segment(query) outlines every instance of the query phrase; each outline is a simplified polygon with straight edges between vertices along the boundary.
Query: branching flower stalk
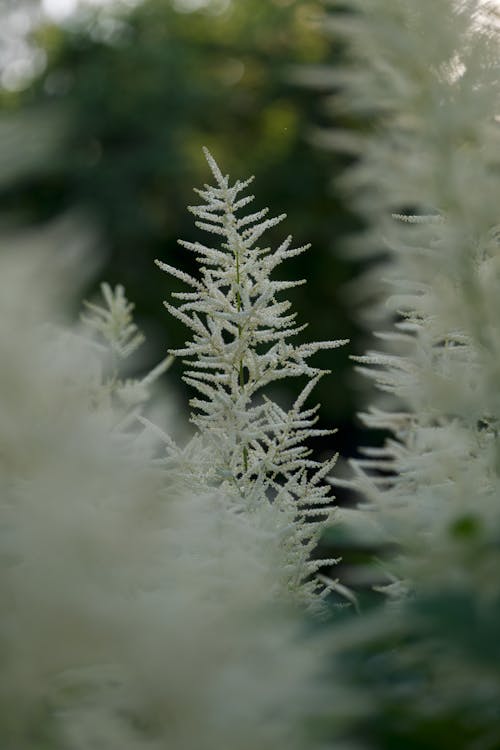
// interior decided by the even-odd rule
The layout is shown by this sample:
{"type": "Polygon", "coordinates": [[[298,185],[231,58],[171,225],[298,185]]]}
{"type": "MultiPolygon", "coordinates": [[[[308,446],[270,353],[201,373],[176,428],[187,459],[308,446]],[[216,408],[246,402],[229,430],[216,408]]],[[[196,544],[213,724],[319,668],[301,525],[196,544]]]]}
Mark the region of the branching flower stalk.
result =
{"type": "Polygon", "coordinates": [[[139,330],[132,317],[134,305],[127,300],[123,286],[117,285],[113,290],[108,283],[102,283],[101,291],[105,306],[101,306],[95,303],[87,301],[83,302],[88,313],[81,316],[83,322],[91,329],[98,333],[108,345],[112,352],[115,360],[123,360],[132,355],[144,341],[144,336],[139,330]]]}
{"type": "MultiPolygon", "coordinates": [[[[277,603],[272,594],[279,562],[266,518],[235,513],[218,488],[179,493],[171,475],[155,462],[148,437],[115,426],[123,410],[117,399],[96,403],[94,395],[100,384],[102,350],[77,330],[62,328],[53,307],[60,302],[60,282],[54,270],[58,256],[38,251],[28,257],[22,245],[0,255],[0,463],[0,595],[5,604],[0,631],[0,748],[7,750],[81,750],[86,747],[113,750],[222,750],[309,750],[325,744],[311,737],[308,727],[326,714],[342,691],[330,690],[322,678],[328,651],[324,638],[305,638],[302,617],[277,603]],[[108,415],[118,403],[116,419],[108,415]]],[[[105,307],[94,307],[96,327],[110,331],[110,339],[127,347],[126,328],[132,337],[137,333],[119,312],[129,307],[122,291],[106,287],[105,307]]]]}
{"type": "Polygon", "coordinates": [[[123,286],[117,285],[113,290],[108,283],[101,283],[101,292],[104,304],[100,305],[95,302],[84,301],[86,312],[80,316],[86,334],[90,334],[100,350],[100,360],[105,366],[106,358],[110,360],[107,368],[103,366],[96,383],[93,399],[97,408],[106,402],[114,401],[112,414],[121,416],[117,425],[121,430],[134,424],[141,415],[142,408],[151,396],[151,388],[158,379],[170,366],[173,360],[173,355],[167,356],[145,375],[141,378],[122,378],[123,364],[133,355],[146,339],[135,323],[133,317],[134,305],[127,299],[123,286]]]}
{"type": "MultiPolygon", "coordinates": [[[[315,428],[318,406],[306,407],[306,401],[320,378],[328,373],[308,363],[309,358],[320,350],[340,347],[346,341],[332,341],[295,345],[289,341],[307,326],[297,324],[289,301],[277,299],[280,293],[305,282],[270,279],[273,272],[283,261],[305,252],[309,245],[293,248],[288,236],[276,250],[257,244],[265,232],[280,223],[286,217],[267,218],[267,209],[244,215],[239,212],[253,200],[253,195],[243,195],[252,179],[230,185],[228,177],[223,175],[211,154],[205,148],[205,155],[216,183],[196,191],[203,200],[203,205],[189,207],[199,228],[220,238],[220,246],[214,247],[195,242],[180,241],[181,246],[196,254],[201,276],[196,278],[158,260],[159,268],[188,284],[190,291],[172,293],[181,303],[178,307],[166,302],[166,308],[192,331],[192,337],[183,348],[170,353],[184,358],[188,366],[183,379],[199,393],[191,400],[192,420],[211,451],[211,471],[206,480],[213,485],[231,485],[250,512],[269,502],[280,512],[282,544],[290,549],[290,587],[300,589],[310,575],[322,565],[333,564],[333,560],[309,562],[308,558],[331,511],[330,487],[324,480],[335,463],[335,457],[322,463],[312,458],[305,441],[334,432],[315,428]],[[291,408],[287,412],[265,392],[267,387],[287,377],[306,377],[307,381],[291,408]]],[[[310,592],[324,586],[317,580],[307,584],[310,592]]]]}
{"type": "MultiPolygon", "coordinates": [[[[362,369],[378,385],[378,401],[363,415],[366,425],[387,432],[384,446],[366,448],[362,458],[351,461],[354,477],[346,483],[361,496],[366,518],[379,523],[383,531],[392,602],[382,610],[387,629],[400,629],[392,649],[397,669],[383,668],[377,691],[369,680],[370,697],[377,701],[391,683],[390,709],[384,705],[381,747],[388,744],[387,717],[405,715],[409,732],[404,738],[399,722],[394,745],[399,747],[453,744],[465,750],[500,747],[500,677],[498,667],[500,532],[500,248],[499,233],[500,153],[500,47],[498,2],[477,0],[342,0],[325,24],[346,49],[345,64],[330,71],[335,115],[347,112],[365,124],[358,132],[327,131],[324,140],[337,148],[348,148],[354,157],[343,181],[367,228],[356,247],[374,259],[364,287],[373,303],[374,291],[382,292],[369,324],[382,332],[375,347],[359,360],[362,369]],[[440,739],[439,726],[447,728],[440,739]]],[[[373,635],[367,630],[368,654],[373,654],[373,635]]]]}
{"type": "Polygon", "coordinates": [[[350,59],[343,69],[331,73],[331,80],[338,88],[336,106],[377,124],[359,137],[337,131],[326,136],[335,147],[347,147],[356,155],[355,164],[344,181],[369,227],[360,244],[367,254],[386,254],[370,278],[371,285],[385,283],[379,311],[383,324],[379,347],[359,359],[363,371],[374,379],[383,397],[363,416],[367,425],[392,433],[383,448],[367,448],[364,459],[352,461],[355,484],[402,551],[398,573],[419,588],[443,578],[445,589],[450,581],[469,580],[471,590],[497,590],[496,576],[489,579],[471,561],[462,559],[455,531],[464,526],[485,531],[477,536],[478,551],[499,529],[500,445],[498,438],[500,357],[500,245],[498,236],[500,71],[498,7],[479,0],[418,0],[348,0],[343,11],[330,19],[332,32],[345,38],[350,59]]]}

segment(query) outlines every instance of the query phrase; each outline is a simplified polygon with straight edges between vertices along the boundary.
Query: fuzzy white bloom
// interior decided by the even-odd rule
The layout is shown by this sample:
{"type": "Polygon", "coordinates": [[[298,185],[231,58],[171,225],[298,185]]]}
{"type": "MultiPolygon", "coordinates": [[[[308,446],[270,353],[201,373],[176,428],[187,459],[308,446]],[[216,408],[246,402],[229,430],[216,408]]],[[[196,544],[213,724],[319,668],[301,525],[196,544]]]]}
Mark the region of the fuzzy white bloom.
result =
{"type": "MultiPolygon", "coordinates": [[[[464,0],[338,0],[338,10],[322,25],[343,36],[348,59],[341,69],[320,72],[323,80],[336,88],[330,104],[360,125],[358,132],[327,131],[322,140],[336,148],[348,149],[355,157],[344,182],[368,229],[352,247],[372,260],[363,283],[368,300],[378,299],[366,319],[380,331],[378,345],[359,359],[360,368],[376,382],[380,398],[363,416],[366,424],[390,434],[383,447],[365,449],[364,458],[350,462],[355,476],[344,483],[364,498],[361,516],[378,525],[385,542],[389,600],[381,610],[380,625],[388,632],[395,628],[393,678],[382,677],[380,695],[370,687],[371,697],[383,705],[388,682],[391,710],[383,709],[383,737],[391,736],[391,715],[398,717],[395,736],[401,738],[399,717],[414,714],[401,745],[438,743],[439,726],[463,748],[498,747],[500,690],[498,663],[500,532],[500,294],[499,196],[500,192],[500,42],[498,25],[490,24],[483,1],[464,0]]],[[[373,651],[373,622],[366,618],[361,636],[373,651]]]]}
{"type": "Polygon", "coordinates": [[[356,476],[354,486],[363,493],[403,550],[400,574],[423,582],[470,580],[470,586],[492,591],[497,583],[463,558],[456,534],[463,524],[493,536],[500,525],[500,445],[498,437],[500,364],[500,245],[499,241],[500,45],[498,27],[488,22],[483,2],[448,0],[348,0],[348,11],[331,17],[332,32],[345,34],[351,63],[330,79],[340,87],[336,105],[374,119],[373,127],[355,138],[338,132],[325,137],[337,147],[347,147],[360,158],[344,180],[371,227],[360,243],[368,253],[387,253],[369,278],[372,287],[386,284],[379,318],[386,323],[380,349],[359,358],[362,369],[374,379],[384,396],[364,417],[366,424],[392,432],[384,448],[367,450],[365,459],[351,462],[356,476]]]}
{"type": "Polygon", "coordinates": [[[150,459],[147,440],[117,428],[108,414],[109,404],[96,404],[91,398],[100,366],[89,362],[96,351],[77,335],[68,336],[65,348],[50,344],[57,331],[39,322],[48,316],[48,300],[57,299],[57,287],[37,284],[37,274],[18,273],[20,259],[1,259],[0,267],[0,559],[0,594],[4,605],[0,630],[0,744],[3,750],[165,750],[256,750],[304,750],[310,746],[303,723],[331,699],[319,681],[324,655],[322,641],[305,638],[300,620],[272,603],[278,562],[273,530],[263,515],[248,518],[218,490],[192,495],[171,481],[172,473],[150,459]],[[23,300],[30,300],[30,314],[23,300]]]}
{"type": "Polygon", "coordinates": [[[102,336],[112,350],[119,358],[124,359],[131,355],[144,342],[144,337],[137,327],[132,316],[134,305],[127,300],[123,287],[118,284],[114,290],[107,283],[103,283],[101,287],[102,295],[106,304],[106,308],[87,301],[84,303],[90,314],[82,315],[82,319],[89,327],[102,336]]]}
{"type": "Polygon", "coordinates": [[[101,288],[104,306],[84,301],[88,314],[82,314],[81,319],[85,333],[89,333],[100,350],[101,372],[92,397],[97,409],[103,404],[113,405],[113,413],[120,416],[119,425],[120,429],[133,424],[141,414],[141,409],[151,397],[151,387],[169,368],[173,360],[172,356],[166,357],[142,378],[122,378],[122,372],[124,361],[130,358],[146,339],[133,320],[134,305],[127,300],[123,286],[117,285],[114,290],[106,283],[102,283],[101,288]]]}
{"type": "Polygon", "coordinates": [[[318,407],[306,407],[306,402],[317,382],[326,372],[309,364],[308,360],[321,349],[330,349],[343,345],[345,341],[332,341],[295,345],[289,341],[306,326],[297,325],[290,301],[279,301],[280,293],[305,282],[272,280],[271,274],[285,260],[303,253],[309,246],[292,248],[290,236],[275,250],[260,245],[259,241],[266,231],[280,222],[285,217],[267,218],[267,209],[244,215],[240,213],[254,198],[243,193],[253,178],[231,185],[228,177],[223,175],[211,154],[205,149],[205,155],[216,183],[196,191],[203,200],[203,205],[190,207],[198,227],[217,236],[220,242],[214,247],[195,242],[179,241],[182,246],[195,253],[200,267],[199,279],[157,260],[161,269],[185,282],[191,291],[172,294],[181,302],[178,307],[165,303],[168,310],[192,331],[192,339],[182,348],[171,353],[186,358],[188,368],[183,379],[199,393],[191,401],[192,419],[208,448],[205,480],[244,500],[249,514],[273,504],[280,547],[285,550],[286,590],[313,605],[317,591],[325,591],[319,578],[310,578],[320,567],[335,564],[334,560],[309,562],[309,557],[331,512],[330,486],[323,481],[335,463],[335,457],[322,463],[311,458],[311,450],[304,444],[308,439],[334,432],[315,428],[318,407]],[[287,377],[304,377],[308,380],[288,412],[266,394],[266,387],[287,377]]]}

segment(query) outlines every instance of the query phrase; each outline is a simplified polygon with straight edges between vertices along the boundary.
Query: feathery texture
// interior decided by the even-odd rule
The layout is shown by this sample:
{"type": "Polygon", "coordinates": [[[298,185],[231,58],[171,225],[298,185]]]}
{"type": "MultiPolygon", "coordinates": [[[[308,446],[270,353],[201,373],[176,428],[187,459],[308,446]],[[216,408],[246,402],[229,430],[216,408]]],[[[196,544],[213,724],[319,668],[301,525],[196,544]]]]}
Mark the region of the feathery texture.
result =
{"type": "Polygon", "coordinates": [[[114,290],[106,282],[100,285],[102,294],[106,307],[102,307],[94,303],[84,302],[85,306],[88,311],[88,315],[82,315],[83,322],[101,336],[115,355],[121,359],[127,358],[143,343],[144,337],[137,327],[132,316],[134,305],[127,300],[123,287],[118,284],[114,290]]]}
{"type": "Polygon", "coordinates": [[[270,502],[275,507],[281,547],[286,549],[287,589],[313,603],[316,591],[325,589],[319,579],[308,580],[320,566],[332,565],[333,560],[309,562],[309,557],[331,512],[329,486],[323,481],[335,463],[335,457],[323,463],[314,460],[305,441],[333,432],[314,428],[318,407],[308,407],[306,402],[317,381],[326,373],[307,361],[319,350],[338,347],[346,341],[333,341],[296,345],[289,341],[305,327],[297,324],[289,301],[279,299],[280,293],[305,281],[273,281],[271,274],[285,260],[303,253],[309,246],[292,248],[290,236],[275,250],[260,245],[259,241],[266,231],[280,222],[285,217],[267,218],[267,209],[248,214],[240,213],[254,198],[244,192],[252,179],[231,185],[227,176],[223,176],[212,155],[205,148],[205,155],[216,184],[196,191],[203,200],[202,205],[190,207],[198,227],[217,236],[219,240],[215,247],[195,242],[179,241],[183,247],[195,253],[200,267],[200,278],[195,278],[161,261],[156,262],[161,269],[185,282],[191,291],[172,294],[180,301],[178,307],[166,302],[166,308],[192,331],[192,337],[183,348],[171,353],[185,358],[188,367],[183,379],[198,392],[191,401],[192,419],[207,446],[206,482],[228,488],[236,497],[244,498],[249,513],[270,502]],[[306,377],[307,381],[291,408],[287,411],[265,394],[266,387],[288,377],[306,377]]]}
{"type": "Polygon", "coordinates": [[[135,323],[132,316],[134,305],[127,300],[123,286],[117,285],[114,290],[106,283],[102,283],[101,288],[104,306],[85,301],[86,314],[81,315],[84,333],[97,345],[99,353],[100,373],[92,398],[96,409],[105,404],[112,409],[114,419],[119,416],[118,425],[120,429],[136,424],[144,405],[150,400],[152,386],[169,368],[173,360],[172,356],[166,357],[142,378],[123,378],[122,371],[125,363],[137,350],[146,339],[135,323]]]}
{"type": "MultiPolygon", "coordinates": [[[[367,512],[383,526],[397,553],[386,562],[396,578],[389,591],[396,596],[396,606],[387,608],[387,622],[401,627],[407,635],[397,641],[379,695],[390,694],[392,715],[417,717],[416,729],[438,735],[440,725],[454,731],[452,744],[463,749],[500,747],[498,712],[500,689],[498,661],[500,534],[500,370],[500,248],[498,227],[500,183],[500,42],[497,11],[492,4],[469,0],[347,0],[325,25],[347,42],[348,63],[330,78],[337,91],[331,104],[365,119],[365,128],[355,136],[338,131],[326,134],[324,140],[337,148],[348,148],[357,158],[343,182],[369,226],[356,248],[379,259],[365,283],[382,292],[375,325],[383,325],[379,347],[358,359],[361,369],[375,381],[382,397],[364,416],[367,425],[390,432],[384,447],[365,449],[365,458],[351,462],[355,477],[346,484],[363,495],[367,512]]],[[[406,743],[395,727],[400,746],[429,747],[411,735],[406,743]]]]}
{"type": "MultiPolygon", "coordinates": [[[[384,397],[363,417],[368,426],[390,430],[393,436],[381,450],[367,450],[365,459],[353,462],[357,486],[382,512],[395,537],[422,560],[421,549],[444,552],[454,545],[451,528],[462,515],[473,514],[487,527],[498,518],[499,466],[496,426],[500,407],[498,392],[500,351],[498,196],[500,181],[498,169],[500,72],[499,31],[488,19],[486,4],[468,0],[461,2],[353,0],[345,4],[350,11],[331,16],[331,30],[347,38],[352,63],[331,79],[340,87],[336,105],[374,119],[374,127],[349,145],[361,159],[344,180],[371,228],[358,244],[371,253],[387,252],[370,278],[379,286],[382,277],[386,291],[380,307],[387,329],[379,335],[383,348],[358,358],[362,370],[375,380],[384,397]]],[[[332,133],[331,143],[347,143],[342,133],[332,133]]]]}
{"type": "MultiPolygon", "coordinates": [[[[268,541],[274,534],[262,515],[249,519],[227,502],[219,489],[195,495],[177,490],[168,471],[153,461],[140,434],[121,430],[107,412],[113,405],[92,399],[100,373],[97,349],[74,334],[64,336],[64,347],[52,344],[62,333],[40,322],[48,319],[48,300],[58,299],[57,288],[48,284],[45,296],[38,271],[19,273],[20,253],[0,259],[0,550],[0,593],[4,607],[0,632],[0,744],[3,750],[165,750],[219,750],[224,747],[239,750],[303,750],[310,747],[306,724],[329,698],[319,679],[325,654],[320,640],[305,638],[300,618],[276,606],[271,594],[278,565],[275,548],[268,541]]],[[[50,268],[51,257],[40,261],[50,268]]]]}

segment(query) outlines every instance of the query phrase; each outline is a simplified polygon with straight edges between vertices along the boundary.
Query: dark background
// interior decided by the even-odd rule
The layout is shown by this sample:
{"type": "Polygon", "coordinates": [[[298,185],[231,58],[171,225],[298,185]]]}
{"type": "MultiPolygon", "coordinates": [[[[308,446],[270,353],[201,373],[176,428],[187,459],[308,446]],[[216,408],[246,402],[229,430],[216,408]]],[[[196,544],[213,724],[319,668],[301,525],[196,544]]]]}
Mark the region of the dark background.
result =
{"type": "MultiPolygon", "coordinates": [[[[296,82],[296,70],[334,63],[341,50],[321,35],[320,3],[289,0],[238,0],[223,6],[216,3],[194,12],[183,12],[170,0],[147,0],[133,9],[93,9],[57,25],[47,20],[33,33],[31,42],[47,59],[40,73],[22,90],[1,92],[2,120],[19,155],[0,181],[4,221],[35,226],[78,208],[97,233],[101,259],[100,267],[86,283],[85,295],[94,294],[101,280],[123,284],[149,339],[151,362],[185,341],[187,331],[163,309],[161,301],[181,285],[157,270],[152,261],[157,257],[190,272],[194,258],[177,244],[177,238],[194,239],[199,235],[185,206],[197,201],[192,189],[211,179],[200,147],[208,146],[224,170],[235,179],[254,175],[255,208],[269,206],[273,215],[286,212],[289,218],[268,237],[277,244],[290,232],[297,244],[312,243],[312,249],[283,269],[289,278],[307,278],[307,285],[292,291],[291,296],[300,321],[311,324],[303,337],[312,340],[351,338],[349,347],[318,354],[315,362],[334,371],[319,384],[316,397],[321,403],[321,426],[338,427],[339,432],[318,450],[351,455],[361,440],[354,415],[361,405],[361,392],[348,356],[365,348],[346,284],[357,270],[341,252],[346,236],[359,226],[333,185],[346,163],[311,143],[315,130],[325,122],[324,94],[296,82]]],[[[178,390],[182,365],[175,363],[169,376],[178,390]]],[[[291,399],[298,384],[282,384],[291,399]]]]}

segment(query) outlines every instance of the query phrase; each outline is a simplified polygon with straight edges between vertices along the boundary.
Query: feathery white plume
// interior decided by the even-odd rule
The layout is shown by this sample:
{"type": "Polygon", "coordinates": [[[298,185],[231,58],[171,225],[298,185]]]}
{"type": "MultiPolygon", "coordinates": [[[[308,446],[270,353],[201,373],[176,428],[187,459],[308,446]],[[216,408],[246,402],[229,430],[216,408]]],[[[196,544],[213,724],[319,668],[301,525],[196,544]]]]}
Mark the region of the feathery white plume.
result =
{"type": "MultiPolygon", "coordinates": [[[[185,359],[188,366],[183,379],[198,392],[191,401],[192,419],[210,452],[207,480],[222,487],[230,487],[235,497],[245,498],[248,513],[270,502],[278,512],[277,522],[281,527],[281,546],[286,552],[286,590],[314,605],[316,592],[325,588],[318,578],[310,579],[321,563],[309,563],[309,556],[331,512],[329,486],[323,481],[335,463],[335,457],[323,463],[312,458],[305,441],[333,432],[315,428],[318,407],[306,407],[306,401],[320,377],[328,374],[307,361],[318,351],[342,346],[346,341],[333,341],[296,345],[289,341],[305,327],[297,324],[289,301],[278,299],[281,292],[305,281],[280,281],[271,279],[273,271],[285,260],[303,253],[309,246],[292,248],[289,236],[275,250],[259,245],[260,237],[286,217],[267,218],[267,209],[246,215],[239,212],[254,199],[243,193],[251,181],[231,183],[222,173],[209,151],[205,149],[205,155],[216,184],[196,191],[203,200],[202,205],[190,207],[199,228],[216,235],[218,241],[214,247],[196,242],[179,241],[183,247],[196,254],[200,269],[199,277],[195,278],[161,261],[157,261],[159,268],[187,283],[191,291],[173,294],[180,302],[178,307],[166,302],[166,308],[192,331],[192,337],[183,348],[172,353],[185,359]],[[288,377],[304,377],[308,380],[288,412],[266,394],[266,387],[288,377]]],[[[335,561],[325,560],[322,565],[330,566],[335,561]]]]}
{"type": "MultiPolygon", "coordinates": [[[[323,710],[328,694],[318,680],[324,658],[323,646],[304,637],[302,622],[293,614],[275,605],[273,594],[279,564],[271,515],[248,518],[217,489],[195,494],[181,492],[171,480],[172,473],[157,465],[135,434],[118,429],[108,414],[112,406],[91,400],[100,366],[89,361],[99,354],[77,335],[67,336],[65,348],[51,346],[57,331],[42,324],[49,306],[34,273],[29,283],[20,283],[21,273],[10,274],[4,256],[0,262],[0,559],[0,593],[4,607],[0,632],[0,746],[6,750],[83,750],[96,747],[108,750],[219,750],[227,747],[236,750],[303,750],[310,747],[305,720],[323,710]],[[24,299],[30,299],[33,316],[25,308],[24,299]]],[[[47,299],[57,299],[57,288],[48,289],[47,299]]]]}

